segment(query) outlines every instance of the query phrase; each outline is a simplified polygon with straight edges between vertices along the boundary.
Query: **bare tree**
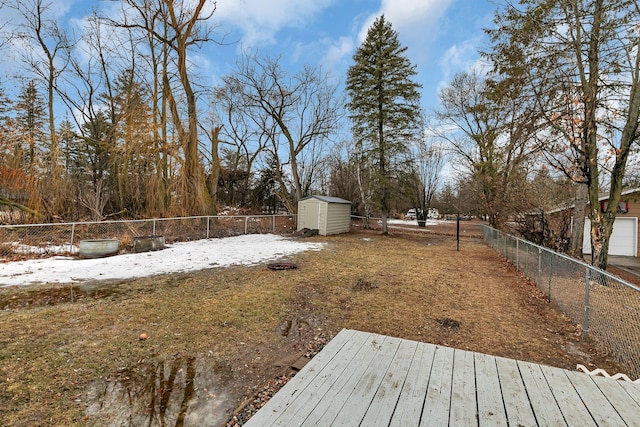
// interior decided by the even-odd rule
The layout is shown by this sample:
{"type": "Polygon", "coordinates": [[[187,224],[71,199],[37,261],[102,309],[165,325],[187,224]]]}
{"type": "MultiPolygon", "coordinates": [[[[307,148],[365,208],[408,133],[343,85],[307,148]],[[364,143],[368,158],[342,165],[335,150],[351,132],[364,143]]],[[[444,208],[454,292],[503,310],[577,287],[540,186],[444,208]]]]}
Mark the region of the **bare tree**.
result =
{"type": "Polygon", "coordinates": [[[70,44],[66,34],[59,26],[57,22],[47,17],[54,5],[44,0],[14,0],[6,4],[21,15],[22,21],[16,30],[14,41],[20,42],[23,59],[28,71],[40,79],[46,88],[46,96],[48,123],[48,146],[49,164],[46,168],[49,172],[47,178],[42,182],[46,187],[50,208],[54,216],[66,201],[60,199],[61,195],[59,191],[62,186],[61,180],[61,164],[59,160],[59,149],[56,129],[55,100],[58,88],[57,80],[64,71],[68,63],[65,54],[70,44]]]}
{"type": "MultiPolygon", "coordinates": [[[[495,45],[491,55],[500,72],[512,78],[521,79],[528,84],[528,92],[538,100],[540,110],[545,112],[549,126],[556,134],[564,136],[568,149],[576,153],[573,165],[579,182],[587,182],[593,264],[603,268],[607,266],[608,246],[622,189],[622,185],[631,148],[640,136],[638,129],[640,114],[640,57],[637,22],[640,17],[640,3],[636,0],[565,0],[553,2],[537,0],[520,4],[509,3],[496,18],[497,28],[489,32],[495,45]],[[608,175],[609,204],[602,213],[599,202],[599,190],[604,181],[602,174],[608,175]],[[611,155],[611,169],[603,168],[605,158],[611,155]],[[567,111],[567,100],[576,107],[567,111]]],[[[576,215],[583,215],[583,206],[575,206],[576,215]]]]}
{"type": "Polygon", "coordinates": [[[449,85],[440,92],[441,108],[436,114],[441,123],[438,135],[448,141],[458,160],[479,190],[478,200],[482,205],[491,225],[499,227],[505,222],[509,214],[517,210],[513,202],[519,191],[519,187],[526,179],[526,172],[532,152],[536,148],[531,146],[530,137],[535,134],[535,121],[530,109],[507,96],[476,72],[458,74],[449,85]]]}
{"type": "Polygon", "coordinates": [[[444,164],[444,148],[437,143],[434,138],[425,138],[417,142],[413,150],[412,156],[413,164],[413,172],[411,175],[413,183],[412,188],[412,197],[416,211],[416,217],[419,222],[426,220],[434,197],[440,185],[442,168],[444,164]]]}
{"type": "Polygon", "coordinates": [[[203,166],[200,157],[198,133],[199,126],[197,100],[189,68],[188,56],[191,49],[197,47],[210,40],[210,30],[205,23],[212,17],[216,9],[216,4],[202,0],[194,2],[177,2],[173,0],[163,0],[156,2],[145,0],[126,0],[127,5],[140,17],[139,21],[127,21],[114,24],[127,28],[139,28],[159,42],[167,53],[172,52],[174,61],[165,61],[162,73],[163,96],[166,101],[182,151],[183,163],[181,168],[182,178],[182,189],[181,194],[183,213],[195,213],[215,210],[206,185],[203,166]],[[167,67],[170,63],[175,65],[180,91],[173,87],[167,67]],[[182,116],[178,100],[183,97],[186,105],[186,120],[182,116]]]}
{"type": "Polygon", "coordinates": [[[227,91],[235,91],[242,94],[240,104],[242,109],[251,119],[259,135],[266,137],[268,142],[268,152],[275,164],[276,178],[280,186],[278,195],[287,208],[294,213],[297,209],[297,200],[306,195],[304,182],[312,182],[322,145],[337,129],[340,117],[340,102],[336,95],[337,84],[331,82],[328,75],[315,68],[306,67],[296,75],[290,76],[280,65],[278,58],[246,57],[238,63],[236,71],[223,79],[227,91]],[[289,189],[283,167],[286,165],[290,171],[293,191],[289,189]]]}

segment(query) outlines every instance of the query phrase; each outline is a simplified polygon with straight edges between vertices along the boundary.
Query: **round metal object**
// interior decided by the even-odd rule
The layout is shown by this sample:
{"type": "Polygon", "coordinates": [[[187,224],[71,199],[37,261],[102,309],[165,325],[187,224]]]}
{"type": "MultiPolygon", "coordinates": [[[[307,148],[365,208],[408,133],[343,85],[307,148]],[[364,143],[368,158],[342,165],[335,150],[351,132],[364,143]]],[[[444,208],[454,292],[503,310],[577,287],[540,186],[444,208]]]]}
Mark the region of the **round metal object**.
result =
{"type": "Polygon", "coordinates": [[[278,271],[281,270],[290,270],[297,269],[297,265],[295,263],[289,262],[274,262],[276,263],[271,263],[267,266],[269,269],[278,271]]]}
{"type": "Polygon", "coordinates": [[[81,240],[79,246],[79,254],[80,258],[98,258],[116,254],[119,248],[119,241],[116,239],[94,239],[90,240],[81,240]]]}

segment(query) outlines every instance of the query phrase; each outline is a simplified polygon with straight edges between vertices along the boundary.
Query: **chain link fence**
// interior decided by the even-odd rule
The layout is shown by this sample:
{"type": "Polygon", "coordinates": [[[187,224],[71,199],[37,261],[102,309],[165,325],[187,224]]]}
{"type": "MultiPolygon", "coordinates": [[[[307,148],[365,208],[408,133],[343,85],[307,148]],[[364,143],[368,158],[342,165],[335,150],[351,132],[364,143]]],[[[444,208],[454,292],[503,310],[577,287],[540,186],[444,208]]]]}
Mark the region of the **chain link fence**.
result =
{"type": "Polygon", "coordinates": [[[553,301],[569,317],[582,328],[583,336],[589,337],[607,351],[627,370],[630,377],[640,378],[640,288],[606,272],[581,261],[542,247],[487,226],[482,226],[482,233],[486,242],[501,253],[517,270],[522,272],[543,291],[549,302],[553,301]]]}
{"type": "Polygon", "coordinates": [[[164,236],[166,243],[221,237],[227,237],[245,234],[258,234],[271,233],[284,235],[296,232],[296,215],[254,215],[252,216],[206,216],[136,220],[13,225],[0,225],[0,260],[20,259],[39,256],[74,255],[78,253],[80,240],[105,239],[118,239],[121,251],[132,252],[135,237],[164,236]]]}

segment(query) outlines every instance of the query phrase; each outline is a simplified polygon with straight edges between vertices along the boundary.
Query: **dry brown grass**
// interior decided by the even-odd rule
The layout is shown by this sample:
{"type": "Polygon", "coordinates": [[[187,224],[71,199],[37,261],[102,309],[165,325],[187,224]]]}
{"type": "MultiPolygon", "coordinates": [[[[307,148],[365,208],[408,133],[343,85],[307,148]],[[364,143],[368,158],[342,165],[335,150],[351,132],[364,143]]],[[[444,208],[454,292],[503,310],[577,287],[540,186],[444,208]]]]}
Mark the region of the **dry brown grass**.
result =
{"type": "Polygon", "coordinates": [[[582,342],[575,326],[546,303],[537,290],[478,238],[464,238],[458,253],[453,237],[423,233],[383,236],[375,232],[356,231],[346,235],[328,237],[314,236],[310,240],[328,242],[324,251],[304,253],[288,259],[297,263],[298,270],[272,271],[263,266],[214,269],[191,274],[162,276],[126,282],[89,284],[75,288],[2,289],[0,295],[0,353],[0,425],[65,425],[102,424],[101,420],[86,414],[88,384],[99,378],[116,378],[128,369],[143,362],[209,355],[228,368],[230,402],[224,409],[228,413],[301,354],[305,343],[321,332],[331,336],[346,327],[568,368],[589,363],[612,370],[617,369],[589,343],[582,342]],[[142,332],[148,334],[148,340],[137,339],[142,332]]]}

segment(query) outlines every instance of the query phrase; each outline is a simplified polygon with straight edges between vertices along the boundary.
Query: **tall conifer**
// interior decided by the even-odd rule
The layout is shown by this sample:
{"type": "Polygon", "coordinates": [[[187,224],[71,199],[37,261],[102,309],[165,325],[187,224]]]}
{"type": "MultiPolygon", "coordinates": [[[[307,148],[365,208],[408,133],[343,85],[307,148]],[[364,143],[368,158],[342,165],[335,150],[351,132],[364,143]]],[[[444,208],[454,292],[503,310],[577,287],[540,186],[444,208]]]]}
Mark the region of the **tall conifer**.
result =
{"type": "Polygon", "coordinates": [[[419,84],[412,80],[416,73],[416,69],[405,55],[407,48],[402,46],[398,39],[398,34],[384,16],[380,16],[369,29],[367,36],[354,55],[354,64],[348,70],[346,86],[350,100],[348,104],[354,139],[361,164],[362,177],[367,177],[366,182],[361,181],[361,194],[371,194],[370,200],[363,196],[363,203],[372,205],[378,209],[383,219],[383,233],[387,233],[387,220],[392,205],[394,184],[398,181],[400,173],[407,168],[409,144],[418,138],[422,128],[419,84]]]}

